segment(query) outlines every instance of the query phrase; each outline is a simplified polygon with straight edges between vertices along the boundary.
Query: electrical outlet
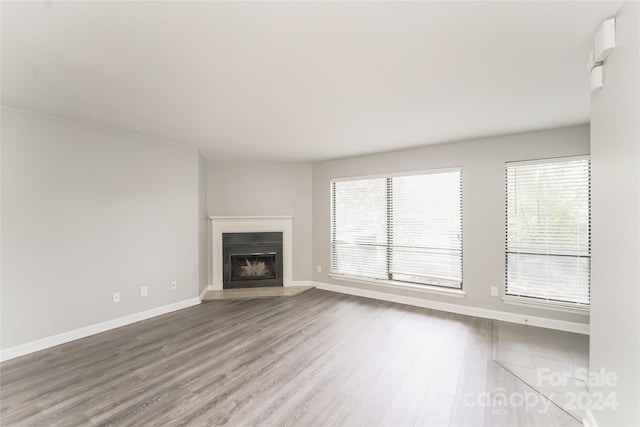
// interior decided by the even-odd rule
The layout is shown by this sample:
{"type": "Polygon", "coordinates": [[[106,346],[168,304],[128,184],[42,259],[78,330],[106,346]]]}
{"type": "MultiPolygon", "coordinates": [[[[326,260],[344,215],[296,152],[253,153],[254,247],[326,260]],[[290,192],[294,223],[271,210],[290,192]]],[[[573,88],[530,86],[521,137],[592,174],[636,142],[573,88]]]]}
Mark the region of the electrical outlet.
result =
{"type": "Polygon", "coordinates": [[[322,272],[322,267],[321,265],[317,265],[317,271],[318,273],[322,272]]]}
{"type": "Polygon", "coordinates": [[[497,286],[493,286],[490,288],[491,296],[497,297],[498,295],[498,288],[497,286]]]}
{"type": "Polygon", "coordinates": [[[120,292],[114,292],[113,295],[113,303],[117,303],[120,302],[121,297],[120,296],[120,292]]]}
{"type": "Polygon", "coordinates": [[[140,296],[144,296],[143,297],[148,295],[148,287],[146,286],[142,286],[140,289],[140,296]]]}
{"type": "Polygon", "coordinates": [[[172,281],[171,284],[171,289],[173,290],[177,289],[177,281],[172,281]]]}

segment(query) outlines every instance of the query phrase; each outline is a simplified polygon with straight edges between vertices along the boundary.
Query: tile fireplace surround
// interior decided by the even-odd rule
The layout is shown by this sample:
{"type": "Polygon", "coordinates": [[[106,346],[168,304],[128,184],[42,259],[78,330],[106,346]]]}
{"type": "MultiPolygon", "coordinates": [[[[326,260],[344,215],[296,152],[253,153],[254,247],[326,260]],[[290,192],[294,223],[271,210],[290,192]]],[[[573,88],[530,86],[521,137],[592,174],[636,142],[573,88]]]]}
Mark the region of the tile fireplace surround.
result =
{"type": "Polygon", "coordinates": [[[207,289],[211,290],[223,290],[223,241],[222,237],[223,233],[277,232],[282,232],[283,278],[283,286],[293,286],[292,273],[292,230],[293,216],[209,216],[211,223],[212,282],[207,289]]]}

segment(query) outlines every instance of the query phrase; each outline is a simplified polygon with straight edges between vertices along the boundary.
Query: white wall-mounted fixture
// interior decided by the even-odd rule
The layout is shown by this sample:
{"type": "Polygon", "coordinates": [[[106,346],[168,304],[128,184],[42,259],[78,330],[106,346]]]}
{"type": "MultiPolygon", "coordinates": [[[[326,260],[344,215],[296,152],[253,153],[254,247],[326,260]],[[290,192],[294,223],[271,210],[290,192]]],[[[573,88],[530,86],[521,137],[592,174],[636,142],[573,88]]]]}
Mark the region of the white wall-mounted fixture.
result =
{"type": "Polygon", "coordinates": [[[599,65],[594,67],[591,71],[590,79],[591,85],[591,90],[594,91],[599,89],[603,87],[603,71],[604,67],[601,65],[599,65]]]}
{"type": "Polygon", "coordinates": [[[603,22],[596,31],[594,39],[595,62],[601,62],[605,60],[615,46],[615,18],[611,18],[603,22]]]}
{"type": "Polygon", "coordinates": [[[594,38],[594,48],[590,53],[587,59],[586,67],[590,74],[590,81],[591,91],[595,91],[603,87],[604,81],[604,61],[615,47],[615,18],[611,18],[603,22],[596,31],[594,38]]]}

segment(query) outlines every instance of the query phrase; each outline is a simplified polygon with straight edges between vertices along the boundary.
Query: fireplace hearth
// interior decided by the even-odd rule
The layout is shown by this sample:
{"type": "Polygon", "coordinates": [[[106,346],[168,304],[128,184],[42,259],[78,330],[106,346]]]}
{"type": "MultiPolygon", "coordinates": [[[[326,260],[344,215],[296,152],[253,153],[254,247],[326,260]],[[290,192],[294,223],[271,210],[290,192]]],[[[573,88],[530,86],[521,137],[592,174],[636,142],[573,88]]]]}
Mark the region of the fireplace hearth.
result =
{"type": "Polygon", "coordinates": [[[250,233],[222,233],[223,253],[223,289],[261,287],[283,286],[283,271],[282,247],[283,237],[281,232],[254,232],[250,233]]]}

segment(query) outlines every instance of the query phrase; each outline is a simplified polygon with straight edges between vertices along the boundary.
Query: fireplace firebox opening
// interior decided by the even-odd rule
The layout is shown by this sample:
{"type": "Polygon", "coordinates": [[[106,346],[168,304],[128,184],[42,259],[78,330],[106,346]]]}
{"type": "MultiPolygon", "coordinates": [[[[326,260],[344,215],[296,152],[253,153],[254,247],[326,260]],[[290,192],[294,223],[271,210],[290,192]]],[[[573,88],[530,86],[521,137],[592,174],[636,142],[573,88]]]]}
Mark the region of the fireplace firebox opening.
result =
{"type": "Polygon", "coordinates": [[[254,232],[250,233],[222,233],[223,247],[223,289],[261,287],[283,286],[283,260],[282,247],[283,243],[282,232],[254,232]]]}
{"type": "Polygon", "coordinates": [[[271,253],[249,254],[242,254],[230,255],[230,264],[231,264],[229,281],[256,280],[271,279],[276,278],[276,252],[271,253]]]}

